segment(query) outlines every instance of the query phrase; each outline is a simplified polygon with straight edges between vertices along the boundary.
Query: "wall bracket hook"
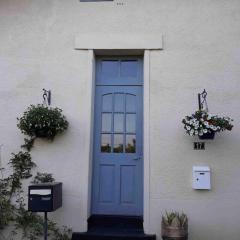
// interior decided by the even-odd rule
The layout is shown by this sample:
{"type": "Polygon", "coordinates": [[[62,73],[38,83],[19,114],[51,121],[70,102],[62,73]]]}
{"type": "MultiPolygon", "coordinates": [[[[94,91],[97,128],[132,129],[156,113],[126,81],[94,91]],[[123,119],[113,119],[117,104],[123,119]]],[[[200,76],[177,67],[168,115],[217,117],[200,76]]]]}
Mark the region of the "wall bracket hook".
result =
{"type": "Polygon", "coordinates": [[[204,111],[208,112],[208,106],[206,98],[207,98],[207,93],[205,89],[204,90],[202,93],[198,93],[198,99],[199,111],[206,110],[204,111]],[[205,110],[204,108],[205,105],[205,110]]]}
{"type": "Polygon", "coordinates": [[[43,104],[50,106],[51,104],[51,90],[49,90],[43,89],[43,93],[44,91],[43,96],[43,104]]]}

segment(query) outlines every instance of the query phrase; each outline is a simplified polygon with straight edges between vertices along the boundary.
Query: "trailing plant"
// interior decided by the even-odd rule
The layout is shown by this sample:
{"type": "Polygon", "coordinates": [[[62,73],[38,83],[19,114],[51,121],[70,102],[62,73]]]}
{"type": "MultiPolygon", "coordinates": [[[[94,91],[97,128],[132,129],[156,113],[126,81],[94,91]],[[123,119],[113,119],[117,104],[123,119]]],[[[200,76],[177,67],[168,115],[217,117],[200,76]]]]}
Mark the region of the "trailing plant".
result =
{"type": "Polygon", "coordinates": [[[37,172],[37,174],[34,178],[32,182],[33,184],[44,183],[54,182],[55,180],[52,175],[52,174],[47,173],[43,173],[37,172]]]}
{"type": "MultiPolygon", "coordinates": [[[[9,224],[10,220],[11,222],[13,218],[13,206],[11,205],[10,196],[10,185],[9,178],[3,178],[1,179],[0,180],[0,230],[2,229],[9,224]]],[[[3,170],[5,169],[1,168],[1,172],[3,172],[3,170]]]]}
{"type": "Polygon", "coordinates": [[[21,146],[24,147],[29,151],[33,146],[35,138],[45,138],[51,140],[53,140],[56,135],[61,133],[65,131],[68,127],[68,122],[62,112],[61,108],[52,108],[40,104],[36,105],[32,105],[24,112],[22,117],[18,118],[18,122],[17,126],[23,134],[28,135],[31,139],[24,138],[25,144],[21,146]]]}
{"type": "Polygon", "coordinates": [[[24,152],[20,151],[20,152],[16,154],[12,153],[13,157],[10,159],[9,163],[13,169],[13,173],[10,177],[11,187],[10,192],[11,194],[15,192],[16,190],[21,189],[22,185],[22,181],[21,180],[30,178],[31,176],[32,178],[31,169],[37,165],[31,160],[31,154],[30,156],[29,152],[24,152]]]}
{"type": "Polygon", "coordinates": [[[233,127],[232,123],[233,121],[234,120],[228,117],[220,117],[217,115],[212,115],[208,113],[209,112],[202,110],[198,110],[200,111],[197,111],[193,114],[189,116],[186,116],[182,121],[183,124],[187,134],[191,136],[202,136],[207,133],[216,132],[227,130],[231,131],[233,127]]]}
{"type": "Polygon", "coordinates": [[[35,213],[27,211],[22,205],[18,210],[16,215],[15,222],[15,228],[16,230],[20,230],[22,233],[22,238],[33,240],[35,240],[39,239],[39,237],[43,235],[43,222],[44,224],[43,218],[39,215],[35,213]]]}
{"type": "Polygon", "coordinates": [[[63,226],[61,229],[57,227],[56,223],[52,221],[50,223],[49,221],[48,227],[51,235],[51,239],[54,240],[69,240],[69,236],[71,236],[72,231],[67,226],[63,226]]]}
{"type": "Polygon", "coordinates": [[[36,165],[31,161],[31,157],[29,153],[20,151],[20,152],[16,154],[12,154],[12,157],[8,163],[13,170],[12,174],[5,178],[3,176],[3,169],[1,169],[2,177],[0,180],[0,229],[2,229],[10,223],[10,222],[15,220],[15,216],[17,208],[17,204],[22,201],[22,180],[32,177],[31,170],[36,165]],[[13,194],[16,199],[16,204],[12,204],[12,200],[13,194]]]}
{"type": "MultiPolygon", "coordinates": [[[[23,115],[19,120],[18,126],[23,133],[31,137],[30,139],[25,139],[25,144],[21,147],[27,148],[28,152],[19,151],[17,154],[13,153],[11,158],[8,164],[13,172],[6,177],[4,177],[5,169],[0,168],[1,175],[0,182],[0,239],[13,240],[17,237],[19,233],[22,233],[22,239],[38,240],[43,234],[43,217],[35,213],[33,213],[26,210],[26,205],[24,201],[24,195],[22,185],[23,180],[28,179],[32,177],[32,169],[37,166],[32,160],[29,152],[33,146],[35,137],[42,137],[53,140],[56,134],[63,132],[68,127],[68,123],[64,116],[60,114],[62,110],[55,108],[48,108],[41,105],[33,106],[32,104],[29,109],[23,115]],[[14,228],[9,236],[5,237],[1,231],[10,225],[14,227],[14,228]],[[31,124],[35,123],[34,128],[31,124]]],[[[71,230],[65,226],[59,228],[55,222],[48,220],[50,240],[70,240],[71,230]]],[[[32,182],[37,183],[50,182],[54,181],[53,174],[36,172],[38,174],[34,177],[32,182]]]]}
{"type": "MultiPolygon", "coordinates": [[[[43,225],[44,221],[42,216],[41,216],[36,213],[27,211],[22,205],[21,208],[19,208],[17,212],[17,216],[15,220],[15,230],[18,230],[22,232],[22,238],[25,239],[36,240],[40,238],[38,237],[42,237],[44,229],[43,230],[43,225]]],[[[71,229],[63,225],[60,229],[55,222],[48,219],[48,234],[51,240],[70,240],[71,233],[72,233],[71,229]]]]}

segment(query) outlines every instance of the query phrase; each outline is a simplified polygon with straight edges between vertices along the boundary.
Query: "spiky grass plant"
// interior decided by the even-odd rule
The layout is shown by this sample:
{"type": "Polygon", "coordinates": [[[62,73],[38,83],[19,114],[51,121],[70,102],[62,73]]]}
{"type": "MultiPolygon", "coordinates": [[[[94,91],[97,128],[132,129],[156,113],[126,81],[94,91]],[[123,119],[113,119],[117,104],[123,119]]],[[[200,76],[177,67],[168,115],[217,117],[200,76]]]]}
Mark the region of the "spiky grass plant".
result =
{"type": "Polygon", "coordinates": [[[166,226],[175,227],[184,228],[186,227],[188,223],[188,219],[186,215],[187,214],[176,212],[177,211],[169,212],[166,211],[165,215],[162,216],[162,223],[166,226]]]}

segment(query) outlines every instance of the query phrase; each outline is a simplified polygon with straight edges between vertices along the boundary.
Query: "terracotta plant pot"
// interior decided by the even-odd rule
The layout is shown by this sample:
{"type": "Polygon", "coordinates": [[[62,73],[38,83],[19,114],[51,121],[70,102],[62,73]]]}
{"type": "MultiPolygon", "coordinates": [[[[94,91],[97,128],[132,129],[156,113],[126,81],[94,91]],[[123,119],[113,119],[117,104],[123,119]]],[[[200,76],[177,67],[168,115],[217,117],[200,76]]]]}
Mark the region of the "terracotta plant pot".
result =
{"type": "Polygon", "coordinates": [[[188,228],[186,224],[186,227],[179,227],[165,226],[162,222],[162,239],[165,240],[187,240],[188,238],[188,228]]]}

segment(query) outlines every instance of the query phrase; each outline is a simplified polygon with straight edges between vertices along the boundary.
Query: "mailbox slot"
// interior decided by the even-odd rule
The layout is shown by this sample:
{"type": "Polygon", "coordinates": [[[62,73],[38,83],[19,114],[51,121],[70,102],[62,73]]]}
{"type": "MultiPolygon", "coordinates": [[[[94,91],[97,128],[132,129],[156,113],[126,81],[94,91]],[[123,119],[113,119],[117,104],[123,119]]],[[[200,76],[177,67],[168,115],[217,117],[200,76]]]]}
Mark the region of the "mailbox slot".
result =
{"type": "Polygon", "coordinates": [[[30,191],[30,195],[41,195],[39,196],[51,195],[52,192],[51,189],[31,189],[30,191]]]}

